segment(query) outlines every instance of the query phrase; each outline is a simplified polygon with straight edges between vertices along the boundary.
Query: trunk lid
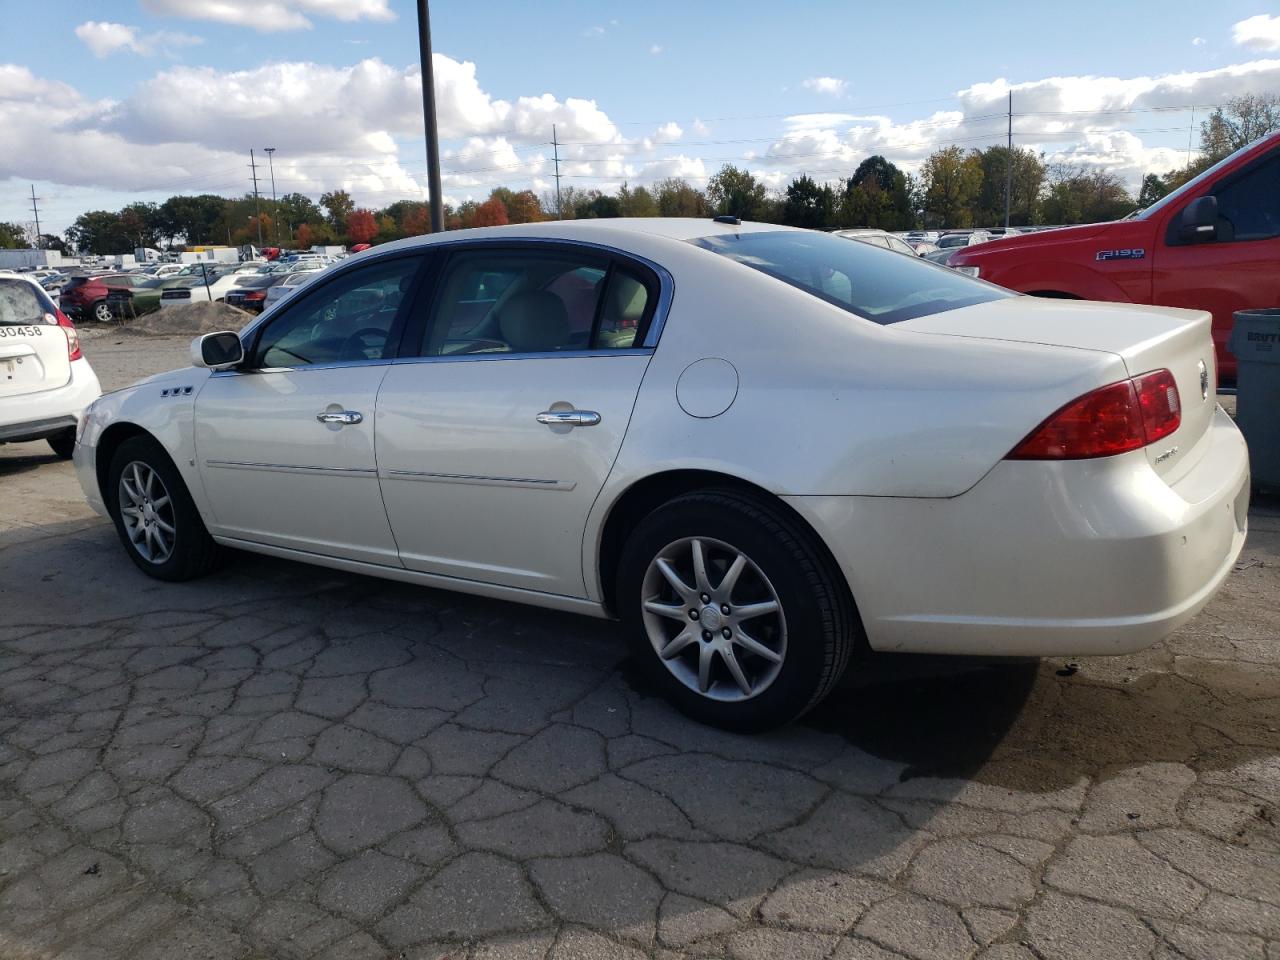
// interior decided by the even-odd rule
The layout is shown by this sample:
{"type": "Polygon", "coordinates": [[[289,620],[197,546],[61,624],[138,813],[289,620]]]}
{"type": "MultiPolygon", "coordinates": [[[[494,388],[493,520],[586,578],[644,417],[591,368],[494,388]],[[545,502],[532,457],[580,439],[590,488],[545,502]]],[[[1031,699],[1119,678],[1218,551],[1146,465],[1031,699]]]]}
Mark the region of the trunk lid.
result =
{"type": "Polygon", "coordinates": [[[34,284],[22,279],[0,277],[0,398],[59,388],[69,382],[71,375],[67,332],[58,324],[55,307],[47,295],[34,284]]]}
{"type": "Polygon", "coordinates": [[[1211,335],[1211,314],[1201,311],[1018,297],[936,314],[896,324],[893,329],[941,335],[1039,344],[1117,354],[1132,377],[1168,368],[1177,383],[1182,422],[1174,433],[1144,448],[1155,471],[1170,483],[1176,482],[1198,460],[1197,446],[1208,430],[1216,405],[1216,373],[1211,335]]]}

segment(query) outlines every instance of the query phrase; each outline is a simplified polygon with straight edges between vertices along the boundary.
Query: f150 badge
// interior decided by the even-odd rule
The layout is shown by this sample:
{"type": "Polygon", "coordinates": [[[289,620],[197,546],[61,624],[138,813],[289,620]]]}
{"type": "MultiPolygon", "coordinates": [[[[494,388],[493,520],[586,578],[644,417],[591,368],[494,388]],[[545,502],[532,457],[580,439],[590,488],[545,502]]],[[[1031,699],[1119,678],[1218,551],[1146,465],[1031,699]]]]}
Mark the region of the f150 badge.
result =
{"type": "Polygon", "coordinates": [[[1095,257],[1096,261],[1127,260],[1136,260],[1145,259],[1145,248],[1125,248],[1127,249],[1106,250],[1098,251],[1095,257]]]}

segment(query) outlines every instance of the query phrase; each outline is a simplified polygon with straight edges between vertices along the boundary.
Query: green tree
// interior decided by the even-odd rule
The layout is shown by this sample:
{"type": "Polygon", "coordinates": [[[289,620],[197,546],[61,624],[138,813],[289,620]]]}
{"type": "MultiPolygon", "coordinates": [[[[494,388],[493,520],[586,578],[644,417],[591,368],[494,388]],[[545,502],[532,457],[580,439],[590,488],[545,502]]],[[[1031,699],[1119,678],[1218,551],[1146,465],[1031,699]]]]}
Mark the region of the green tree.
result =
{"type": "Polygon", "coordinates": [[[1090,170],[1070,164],[1058,164],[1048,171],[1048,190],[1041,203],[1040,222],[1050,224],[1090,223],[1115,220],[1133,211],[1136,206],[1119,177],[1114,174],[1099,170],[1090,170]]]}
{"type": "Polygon", "coordinates": [[[9,222],[0,222],[0,249],[23,249],[27,247],[26,233],[25,229],[21,224],[9,222]]]}
{"type": "Polygon", "coordinates": [[[631,189],[625,182],[620,189],[618,196],[620,215],[626,217],[655,217],[659,215],[659,207],[654,195],[646,188],[642,186],[631,189]]]}
{"type": "Polygon", "coordinates": [[[845,183],[839,199],[839,220],[842,226],[865,226],[891,230],[904,230],[913,227],[916,219],[909,179],[902,171],[881,155],[872,155],[861,162],[850,179],[845,183]]]}
{"type": "Polygon", "coordinates": [[[172,196],[158,207],[156,222],[157,231],[171,244],[180,238],[188,245],[213,243],[219,240],[218,229],[226,220],[227,200],[217,195],[204,194],[192,196],[172,196]]]}
{"type": "Polygon", "coordinates": [[[708,212],[707,200],[704,193],[679,178],[668,178],[654,184],[652,191],[660,215],[666,217],[705,217],[708,212]]]}
{"type": "Polygon", "coordinates": [[[1144,176],[1137,201],[1138,206],[1144,209],[1152,205],[1170,192],[1170,188],[1165,179],[1155,173],[1150,173],[1144,176]]]}
{"type": "Polygon", "coordinates": [[[783,222],[792,226],[825,230],[835,226],[836,204],[835,193],[829,185],[819,184],[806,174],[794,179],[786,188],[783,204],[783,222]]]}
{"type": "Polygon", "coordinates": [[[942,227],[964,227],[972,225],[974,216],[973,205],[981,189],[983,178],[982,166],[976,154],[967,154],[958,145],[938,149],[924,160],[921,171],[925,215],[931,224],[942,227]]]}
{"type": "Polygon", "coordinates": [[[757,180],[753,174],[727,163],[708,183],[707,199],[715,215],[735,216],[743,220],[763,220],[767,214],[767,190],[765,185],[757,180]]]}
{"type": "Polygon", "coordinates": [[[346,190],[336,190],[321,195],[320,202],[327,212],[330,225],[338,232],[345,231],[347,219],[355,209],[354,201],[346,190]]]}
{"type": "Polygon", "coordinates": [[[291,231],[301,224],[318,222],[324,214],[312,199],[301,193],[293,192],[284,195],[277,201],[276,205],[277,222],[291,231]]]}
{"type": "Polygon", "coordinates": [[[79,253],[84,253],[101,255],[125,252],[134,248],[134,240],[121,222],[120,214],[116,212],[99,210],[82,213],[66,232],[67,238],[79,253]]]}
{"type": "Polygon", "coordinates": [[[1223,104],[1215,108],[1201,126],[1201,156],[1212,164],[1250,143],[1280,128],[1280,94],[1264,93],[1230,98],[1223,104]]]}
{"type": "MultiPolygon", "coordinates": [[[[996,145],[976,153],[983,175],[974,207],[974,222],[980,226],[1004,225],[1006,180],[1010,172],[1008,166],[1010,154],[1007,147],[996,145]]],[[[1012,172],[1010,185],[1010,224],[1016,226],[1030,225],[1033,221],[1037,202],[1045,181],[1045,166],[1040,156],[1026,148],[1014,147],[1012,155],[1012,172]]]]}

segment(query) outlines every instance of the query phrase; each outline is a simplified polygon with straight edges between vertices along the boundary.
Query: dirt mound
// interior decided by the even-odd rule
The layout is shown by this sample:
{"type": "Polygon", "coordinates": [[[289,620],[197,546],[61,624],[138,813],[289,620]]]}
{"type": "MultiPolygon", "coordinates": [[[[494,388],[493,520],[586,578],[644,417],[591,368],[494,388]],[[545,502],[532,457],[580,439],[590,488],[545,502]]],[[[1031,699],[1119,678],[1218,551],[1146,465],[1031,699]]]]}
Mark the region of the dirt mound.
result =
{"type": "Polygon", "coordinates": [[[148,336],[191,336],[225,330],[238,331],[252,318],[249,313],[222,303],[204,301],[161,309],[124,323],[122,330],[148,336]]]}

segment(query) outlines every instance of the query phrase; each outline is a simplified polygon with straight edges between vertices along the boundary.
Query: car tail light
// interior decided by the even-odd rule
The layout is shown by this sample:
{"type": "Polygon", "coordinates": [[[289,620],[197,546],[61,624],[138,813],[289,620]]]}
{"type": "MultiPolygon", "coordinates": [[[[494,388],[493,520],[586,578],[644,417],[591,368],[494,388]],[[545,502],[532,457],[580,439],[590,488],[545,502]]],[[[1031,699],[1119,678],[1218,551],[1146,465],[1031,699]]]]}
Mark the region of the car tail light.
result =
{"type": "Polygon", "coordinates": [[[1180,399],[1175,380],[1169,370],[1160,370],[1097,389],[1071,402],[1049,417],[1007,455],[1008,460],[1073,460],[1111,456],[1139,449],[1174,433],[1180,425],[1180,399]]]}
{"type": "Polygon", "coordinates": [[[69,361],[75,361],[83,357],[78,334],[72,322],[59,308],[56,312],[56,323],[65,330],[68,341],[69,361]]]}
{"type": "Polygon", "coordinates": [[[261,301],[265,299],[266,295],[265,289],[262,291],[256,291],[245,294],[243,299],[247,301],[261,301]]]}

